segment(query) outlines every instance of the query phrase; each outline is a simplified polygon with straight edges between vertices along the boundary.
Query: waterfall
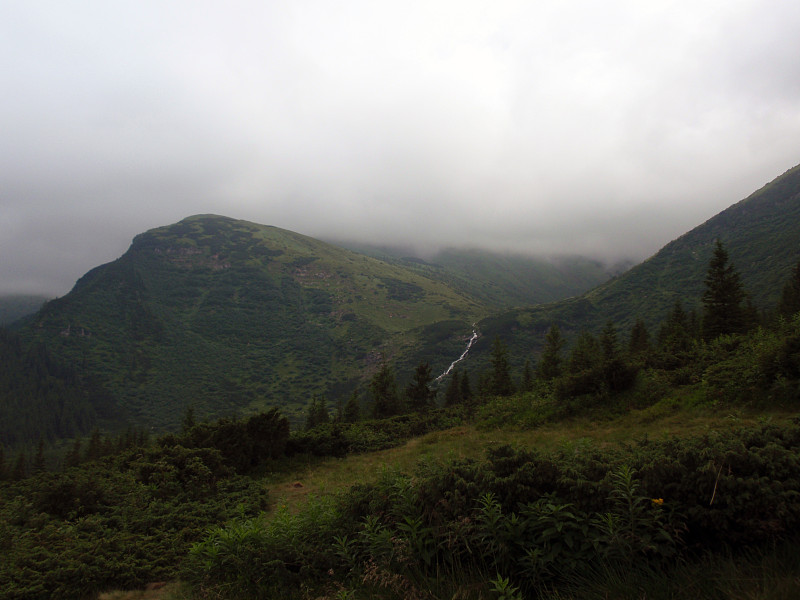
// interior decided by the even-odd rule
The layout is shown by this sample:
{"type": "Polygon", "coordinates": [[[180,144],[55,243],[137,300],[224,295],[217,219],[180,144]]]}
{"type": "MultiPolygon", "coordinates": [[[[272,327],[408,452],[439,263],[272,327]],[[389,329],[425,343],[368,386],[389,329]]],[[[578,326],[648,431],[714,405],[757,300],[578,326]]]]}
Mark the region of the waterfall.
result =
{"type": "Polygon", "coordinates": [[[459,358],[452,362],[445,372],[438,376],[434,381],[438,382],[450,373],[457,363],[463,360],[467,355],[470,349],[474,343],[479,337],[476,329],[473,330],[472,334],[467,344],[466,348],[460,356],[459,358]]]}

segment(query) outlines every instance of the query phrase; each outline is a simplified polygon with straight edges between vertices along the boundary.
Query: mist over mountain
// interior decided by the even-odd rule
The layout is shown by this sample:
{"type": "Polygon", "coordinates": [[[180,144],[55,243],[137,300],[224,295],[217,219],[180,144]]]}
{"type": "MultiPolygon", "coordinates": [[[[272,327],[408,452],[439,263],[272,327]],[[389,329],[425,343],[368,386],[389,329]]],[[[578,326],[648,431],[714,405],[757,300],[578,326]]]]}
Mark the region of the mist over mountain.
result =
{"type": "Polygon", "coordinates": [[[624,335],[639,317],[652,327],[680,300],[688,310],[697,309],[712,248],[717,238],[725,244],[755,307],[774,308],[782,285],[800,255],[800,167],[795,167],[743,200],[670,243],[648,260],[614,276],[600,263],[578,257],[547,261],[476,251],[444,251],[427,259],[393,255],[385,249],[365,249],[381,259],[279,228],[213,215],[199,215],[137,235],[125,255],[86,273],[66,296],[50,301],[18,327],[22,345],[43,348],[56,373],[65,369],[91,384],[90,404],[108,427],[134,422],[158,429],[174,429],[187,407],[209,417],[256,412],[270,406],[280,407],[296,424],[315,395],[338,400],[364,387],[381,365],[389,364],[403,381],[421,361],[429,363],[434,374],[442,373],[461,354],[475,331],[479,337],[460,367],[478,374],[485,366],[492,340],[498,336],[509,345],[514,366],[536,357],[548,328],[555,322],[569,340],[582,331],[596,331],[611,320],[624,335]]]}
{"type": "Polygon", "coordinates": [[[776,307],[783,285],[800,259],[800,164],[707,221],[671,242],[650,258],[580,296],[541,306],[534,306],[497,313],[478,324],[486,334],[474,353],[488,352],[487,338],[498,334],[510,342],[519,361],[522,355],[536,354],[543,344],[546,331],[555,322],[570,338],[583,331],[597,332],[610,320],[624,333],[640,318],[650,327],[656,326],[679,301],[687,311],[699,310],[708,266],[716,240],[720,240],[727,248],[732,263],[739,272],[750,302],[759,310],[771,310],[776,307]]]}

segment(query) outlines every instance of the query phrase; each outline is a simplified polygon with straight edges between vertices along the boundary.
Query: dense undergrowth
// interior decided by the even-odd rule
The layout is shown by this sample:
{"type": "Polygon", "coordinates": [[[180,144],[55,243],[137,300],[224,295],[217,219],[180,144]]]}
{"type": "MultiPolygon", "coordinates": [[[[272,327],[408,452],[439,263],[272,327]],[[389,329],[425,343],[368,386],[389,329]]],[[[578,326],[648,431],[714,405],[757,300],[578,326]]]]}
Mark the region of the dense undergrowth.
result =
{"type": "MultiPolygon", "coordinates": [[[[584,335],[558,369],[542,369],[515,392],[492,393],[509,382],[504,350],[498,343],[493,373],[481,374],[477,392],[438,408],[369,421],[335,421],[290,434],[288,420],[275,410],[246,418],[197,423],[187,414],[182,431],[148,442],[143,437],[122,445],[90,443],[82,463],[75,454],[64,471],[16,475],[0,459],[0,539],[5,550],[0,567],[0,598],[88,598],[106,589],[143,586],[147,581],[182,579],[190,586],[189,596],[204,598],[444,598],[451,599],[604,597],[597,591],[615,586],[621,597],[683,598],[695,565],[709,565],[711,581],[730,564],[777,561],[772,582],[800,569],[785,557],[800,547],[800,420],[726,427],[682,436],[648,438],[649,423],[672,411],[797,413],[800,385],[800,315],[707,340],[692,333],[691,322],[677,307],[654,343],[634,344],[623,350],[610,326],[598,341],[584,335]],[[478,429],[533,429],[580,421],[597,424],[634,412],[641,421],[637,434],[621,443],[574,442],[549,450],[503,445],[489,446],[482,458],[428,458],[405,472],[388,467],[377,481],[356,480],[342,493],[322,495],[299,507],[269,505],[267,483],[305,457],[312,461],[382,450],[419,435],[469,422],[478,429]]],[[[690,594],[700,598],[730,597],[713,586],[690,594]]],[[[797,578],[788,577],[786,598],[798,591],[797,578]]]]}

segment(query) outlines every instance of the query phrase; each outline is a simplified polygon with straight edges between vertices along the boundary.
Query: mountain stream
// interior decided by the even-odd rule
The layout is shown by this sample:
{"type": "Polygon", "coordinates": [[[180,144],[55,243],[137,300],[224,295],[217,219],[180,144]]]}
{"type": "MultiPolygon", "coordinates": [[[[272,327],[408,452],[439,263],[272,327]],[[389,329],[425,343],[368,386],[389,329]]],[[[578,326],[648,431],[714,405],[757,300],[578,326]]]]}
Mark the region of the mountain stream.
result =
{"type": "Polygon", "coordinates": [[[447,370],[437,377],[434,381],[439,382],[452,371],[456,364],[464,359],[467,355],[470,349],[479,336],[477,330],[473,329],[472,335],[469,340],[466,348],[463,352],[460,357],[451,363],[447,370]]]}

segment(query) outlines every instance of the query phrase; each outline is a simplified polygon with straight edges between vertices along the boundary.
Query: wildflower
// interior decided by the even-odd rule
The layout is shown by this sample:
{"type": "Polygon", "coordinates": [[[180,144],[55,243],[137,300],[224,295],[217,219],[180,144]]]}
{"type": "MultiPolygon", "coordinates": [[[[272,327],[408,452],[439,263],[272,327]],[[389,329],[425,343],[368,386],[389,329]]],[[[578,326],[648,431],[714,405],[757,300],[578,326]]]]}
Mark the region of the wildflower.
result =
{"type": "Polygon", "coordinates": [[[659,506],[663,505],[664,501],[663,498],[653,498],[651,501],[654,506],[659,506]]]}

